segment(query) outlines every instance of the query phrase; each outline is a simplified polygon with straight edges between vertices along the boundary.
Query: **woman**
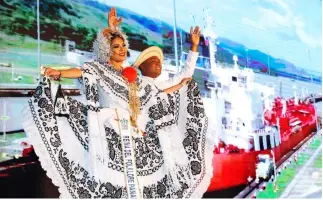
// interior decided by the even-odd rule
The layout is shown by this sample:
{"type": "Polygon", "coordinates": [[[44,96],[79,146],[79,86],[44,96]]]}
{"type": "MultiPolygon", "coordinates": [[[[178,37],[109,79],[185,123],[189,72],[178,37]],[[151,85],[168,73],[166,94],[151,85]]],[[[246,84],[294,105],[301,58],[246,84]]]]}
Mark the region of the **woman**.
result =
{"type": "MultiPolygon", "coordinates": [[[[213,144],[206,132],[207,126],[207,121],[197,85],[192,82],[186,87],[187,95],[167,95],[140,78],[136,78],[135,91],[131,93],[128,82],[121,76],[122,66],[127,54],[127,42],[125,36],[116,29],[108,28],[99,33],[94,46],[99,61],[85,63],[81,70],[75,69],[60,71],[49,69],[45,70],[46,75],[52,77],[78,78],[82,77],[87,101],[85,105],[68,97],[54,102],[50,80],[45,76],[37,88],[35,94],[29,102],[29,108],[24,111],[24,128],[32,143],[44,169],[53,182],[58,187],[62,198],[173,198],[201,198],[208,186],[212,175],[213,144]],[[136,114],[131,106],[133,102],[129,94],[136,94],[135,100],[140,100],[140,115],[146,112],[145,119],[141,119],[140,128],[144,129],[146,136],[139,133],[137,127],[132,127],[129,122],[130,117],[136,114]],[[181,137],[183,151],[180,156],[174,155],[181,159],[174,161],[171,149],[162,148],[173,140],[163,137],[163,132],[171,131],[177,138],[181,137]],[[64,113],[66,117],[54,113],[64,113]]],[[[119,22],[113,8],[109,15],[109,26],[119,22]]]]}

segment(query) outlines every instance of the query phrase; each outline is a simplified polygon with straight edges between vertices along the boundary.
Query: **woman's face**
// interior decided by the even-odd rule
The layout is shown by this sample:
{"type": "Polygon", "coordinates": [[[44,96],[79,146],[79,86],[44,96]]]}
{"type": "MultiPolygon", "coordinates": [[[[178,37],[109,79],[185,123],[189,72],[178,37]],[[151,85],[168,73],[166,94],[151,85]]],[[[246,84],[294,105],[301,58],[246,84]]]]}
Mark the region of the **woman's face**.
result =
{"type": "Polygon", "coordinates": [[[122,61],[126,60],[127,54],[127,48],[125,42],[124,44],[124,40],[119,37],[117,37],[113,39],[111,43],[111,54],[110,59],[111,61],[120,62],[124,62],[122,61]]]}

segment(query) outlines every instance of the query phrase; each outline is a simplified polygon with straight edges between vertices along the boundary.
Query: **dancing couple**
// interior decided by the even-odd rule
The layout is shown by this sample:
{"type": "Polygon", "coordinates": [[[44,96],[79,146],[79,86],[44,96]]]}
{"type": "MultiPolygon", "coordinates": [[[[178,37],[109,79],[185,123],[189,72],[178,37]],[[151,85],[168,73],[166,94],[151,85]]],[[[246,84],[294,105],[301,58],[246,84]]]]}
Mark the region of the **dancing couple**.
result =
{"type": "Polygon", "coordinates": [[[108,17],[109,26],[99,32],[93,46],[94,52],[98,58],[94,61],[85,62],[82,67],[59,71],[49,67],[44,70],[44,75],[23,113],[24,120],[23,125],[39,159],[48,176],[58,188],[62,198],[129,198],[133,199],[148,198],[201,198],[208,188],[213,172],[212,162],[214,146],[212,133],[207,132],[208,122],[198,86],[191,78],[193,74],[197,56],[197,47],[200,35],[198,28],[191,29],[192,46],[184,69],[176,76],[166,81],[158,81],[163,60],[162,51],[157,47],[150,47],[141,54],[131,68],[125,66],[128,47],[128,40],[118,27],[122,20],[117,17],[115,9],[111,9],[108,17]],[[84,90],[84,97],[82,101],[63,95],[60,90],[53,86],[51,79],[57,80],[61,78],[71,78],[80,80],[84,90]],[[138,76],[134,68],[138,68],[143,76],[138,76]]]}

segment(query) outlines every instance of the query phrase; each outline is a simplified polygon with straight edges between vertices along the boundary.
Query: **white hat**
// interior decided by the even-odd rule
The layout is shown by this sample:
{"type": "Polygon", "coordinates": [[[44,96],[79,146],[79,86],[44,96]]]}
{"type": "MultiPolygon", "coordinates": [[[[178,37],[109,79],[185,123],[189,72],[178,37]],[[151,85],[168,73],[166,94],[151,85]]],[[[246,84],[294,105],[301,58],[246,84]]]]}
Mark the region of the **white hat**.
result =
{"type": "Polygon", "coordinates": [[[157,46],[153,46],[144,50],[138,57],[133,65],[133,67],[134,67],[138,68],[142,63],[151,57],[156,56],[160,61],[162,63],[164,62],[164,58],[162,50],[158,47],[157,46]]]}

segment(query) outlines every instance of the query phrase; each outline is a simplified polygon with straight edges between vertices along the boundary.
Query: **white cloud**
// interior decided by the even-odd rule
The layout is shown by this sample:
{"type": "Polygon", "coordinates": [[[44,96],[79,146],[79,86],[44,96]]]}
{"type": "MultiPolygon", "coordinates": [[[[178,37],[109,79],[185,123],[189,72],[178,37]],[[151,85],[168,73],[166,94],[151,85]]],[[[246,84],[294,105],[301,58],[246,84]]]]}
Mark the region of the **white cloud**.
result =
{"type": "Polygon", "coordinates": [[[278,13],[273,10],[264,8],[259,8],[260,12],[262,13],[262,17],[260,18],[260,22],[266,26],[268,28],[277,28],[283,26],[289,26],[289,24],[291,17],[289,14],[283,15],[282,15],[278,13]]]}
{"type": "Polygon", "coordinates": [[[260,17],[258,20],[253,20],[249,18],[246,17],[242,18],[242,23],[249,26],[260,29],[264,30],[267,29],[274,29],[284,26],[286,27],[291,26],[290,22],[291,16],[287,15],[282,15],[278,13],[271,9],[260,7],[257,9],[261,16],[260,17]]]}
{"type": "Polygon", "coordinates": [[[221,8],[225,11],[233,11],[237,10],[237,8],[231,5],[222,5],[221,8]]]}
{"type": "Polygon", "coordinates": [[[245,17],[243,18],[242,19],[242,23],[245,25],[249,26],[253,28],[264,30],[266,29],[262,24],[262,23],[257,22],[250,19],[246,17],[245,17]]]}
{"type": "Polygon", "coordinates": [[[251,27],[256,28],[261,30],[270,29],[280,29],[283,27],[288,28],[288,31],[292,31],[295,32],[301,42],[302,42],[308,46],[313,48],[321,46],[322,39],[321,36],[316,37],[305,31],[305,23],[299,18],[293,15],[292,10],[286,2],[282,0],[265,0],[268,2],[277,4],[284,9],[285,13],[284,14],[280,14],[271,9],[260,7],[258,8],[258,12],[262,14],[258,20],[253,20],[246,17],[242,18],[242,23],[251,27]]]}
{"type": "Polygon", "coordinates": [[[165,17],[168,18],[172,18],[173,20],[174,16],[174,10],[171,8],[163,6],[157,5],[156,8],[157,13],[155,14],[162,15],[163,15],[164,19],[165,17]]]}
{"type": "Polygon", "coordinates": [[[305,25],[303,21],[300,19],[295,17],[293,20],[293,23],[295,27],[295,31],[300,40],[308,46],[313,48],[320,47],[322,43],[322,39],[321,36],[316,37],[311,35],[312,34],[307,33],[305,29],[305,25]]]}
{"type": "Polygon", "coordinates": [[[287,3],[283,0],[265,0],[265,1],[273,3],[277,3],[278,4],[284,9],[288,12],[290,11],[290,9],[287,3]]]}

